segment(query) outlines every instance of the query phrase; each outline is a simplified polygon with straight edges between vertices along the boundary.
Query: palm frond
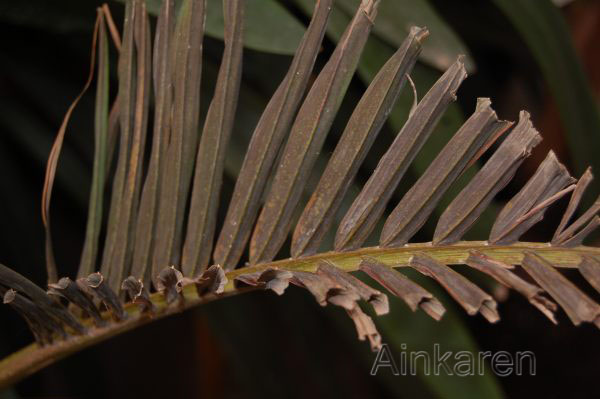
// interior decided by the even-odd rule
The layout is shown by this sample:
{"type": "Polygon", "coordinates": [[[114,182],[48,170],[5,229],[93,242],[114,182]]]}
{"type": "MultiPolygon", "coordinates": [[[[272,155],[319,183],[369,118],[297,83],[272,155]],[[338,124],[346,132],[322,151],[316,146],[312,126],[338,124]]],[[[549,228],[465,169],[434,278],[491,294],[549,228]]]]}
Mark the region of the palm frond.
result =
{"type": "Polygon", "coordinates": [[[399,184],[467,75],[460,56],[413,108],[405,124],[342,219],[336,231],[333,251],[318,253],[325,234],[329,233],[357,172],[392,109],[418,55],[427,29],[415,28],[369,86],[354,110],[315,190],[303,210],[298,208],[311,172],[339,108],[377,14],[378,0],[363,0],[333,54],[303,98],[327,24],[332,0],[318,0],[312,19],[290,67],[256,125],[218,241],[213,245],[226,147],[232,132],[241,78],[243,1],[224,0],[225,49],[214,95],[200,135],[200,89],[205,0],[185,0],[176,18],[172,0],[164,0],[158,20],[152,64],[150,25],[143,0],[127,1],[119,63],[119,92],[109,113],[106,12],[99,10],[91,62],[94,69],[97,36],[99,43],[95,162],[87,232],[77,280],[56,277],[48,212],[55,170],[72,105],[60,129],[49,160],[43,200],[43,215],[46,228],[49,284],[47,293],[13,270],[0,265],[0,294],[29,324],[36,343],[0,361],[0,387],[10,384],[69,354],[123,332],[202,303],[262,288],[282,295],[290,283],[308,290],[321,305],[341,306],[353,320],[360,340],[368,340],[374,350],[382,344],[373,319],[361,309],[360,302],[368,302],[377,316],[389,312],[388,296],[349,273],[361,270],[415,311],[420,309],[438,321],[446,310],[441,301],[395,268],[410,267],[438,282],[470,316],[478,313],[494,324],[500,318],[494,298],[451,266],[465,264],[518,292],[555,324],[558,303],[576,325],[586,321],[600,327],[600,306],[569,281],[558,269],[576,267],[595,289],[600,290],[600,249],[580,245],[599,224],[600,201],[568,226],[593,175],[588,170],[577,183],[551,151],[533,176],[500,212],[487,241],[460,241],[542,138],[523,110],[517,124],[439,218],[431,243],[410,243],[451,185],[512,126],[512,122],[498,120],[489,99],[479,99],[475,110],[386,219],[378,247],[361,248],[384,214],[399,184]],[[550,243],[519,242],[519,238],[542,218],[547,208],[572,191],[571,201],[550,243]],[[118,131],[119,149],[100,271],[96,271],[102,215],[102,194],[118,131]],[[273,261],[291,232],[291,258],[273,261]],[[147,128],[153,76],[154,126],[147,128]],[[518,264],[534,279],[532,283],[510,271],[518,264]],[[250,264],[237,265],[248,245],[250,264]],[[296,211],[302,211],[298,224],[292,226],[296,211]],[[281,149],[280,163],[274,163],[281,149]]]}

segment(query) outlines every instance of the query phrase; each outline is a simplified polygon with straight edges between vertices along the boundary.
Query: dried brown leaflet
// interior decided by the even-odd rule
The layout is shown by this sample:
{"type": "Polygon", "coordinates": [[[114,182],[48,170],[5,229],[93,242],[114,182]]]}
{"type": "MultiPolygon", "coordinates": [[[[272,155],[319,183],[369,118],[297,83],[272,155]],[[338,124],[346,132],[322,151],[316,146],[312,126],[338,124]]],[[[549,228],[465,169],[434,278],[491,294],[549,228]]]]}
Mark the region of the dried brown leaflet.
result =
{"type": "Polygon", "coordinates": [[[304,210],[295,228],[292,241],[291,252],[293,257],[307,256],[316,253],[323,238],[333,223],[335,215],[359,168],[392,109],[421,50],[421,42],[429,34],[426,29],[413,27],[409,35],[397,52],[388,60],[371,83],[354,110],[318,184],[304,210]]]}
{"type": "Polygon", "coordinates": [[[124,280],[121,286],[121,290],[126,291],[132,303],[136,303],[140,305],[140,312],[152,314],[156,313],[156,306],[152,302],[149,295],[148,291],[141,280],[137,279],[133,276],[130,276],[124,280]]]}
{"type": "MultiPolygon", "coordinates": [[[[559,162],[553,151],[550,151],[535,173],[524,186],[505,206],[497,217],[490,234],[489,242],[494,245],[503,244],[509,244],[517,241],[521,235],[542,219],[545,209],[554,202],[569,192],[563,189],[576,181],[569,174],[564,165],[559,162]]],[[[569,190],[575,189],[574,184],[569,190]]]]}
{"type": "Polygon", "coordinates": [[[497,261],[477,251],[471,251],[465,263],[470,266],[480,271],[489,275],[505,286],[518,292],[527,298],[530,303],[537,308],[551,321],[555,324],[557,323],[554,313],[557,309],[557,305],[552,301],[542,295],[545,292],[541,288],[522,279],[510,271],[514,266],[497,261]]]}
{"type": "Polygon", "coordinates": [[[171,264],[178,264],[183,231],[184,214],[193,171],[198,137],[202,53],[205,13],[205,0],[185,0],[181,6],[171,50],[173,73],[173,100],[171,132],[161,179],[158,215],[157,219],[158,223],[155,235],[152,272],[153,279],[166,267],[171,264]]]}
{"type": "Polygon", "coordinates": [[[78,284],[67,277],[63,277],[56,283],[48,284],[48,294],[64,298],[71,303],[77,306],[93,318],[94,322],[97,327],[101,327],[106,324],[94,303],[79,286],[78,284]]]}
{"type": "Polygon", "coordinates": [[[192,276],[205,270],[209,263],[211,255],[226,151],[233,128],[241,78],[242,68],[244,0],[224,0],[223,7],[225,32],[224,37],[225,47],[215,89],[215,93],[209,108],[198,149],[187,228],[181,263],[184,274],[192,276]]]}
{"type": "Polygon", "coordinates": [[[151,278],[152,266],[152,254],[157,226],[158,206],[161,182],[161,173],[164,169],[166,149],[168,144],[171,125],[172,89],[172,58],[169,53],[171,47],[174,25],[174,0],[164,0],[158,19],[154,43],[153,77],[154,81],[154,122],[152,138],[152,146],[147,175],[145,180],[141,197],[136,229],[131,274],[141,279],[145,286],[149,286],[151,278]]]}
{"type": "Polygon", "coordinates": [[[449,294],[464,308],[469,315],[474,315],[478,312],[487,319],[490,323],[495,323],[500,319],[496,309],[497,305],[493,298],[463,276],[429,256],[424,254],[416,254],[411,259],[410,266],[425,275],[433,278],[444,287],[449,294]]]}
{"type": "Polygon", "coordinates": [[[580,264],[579,265],[579,271],[588,282],[594,287],[596,291],[600,292],[600,262],[598,259],[588,256],[583,256],[580,264]]]}
{"type": "Polygon", "coordinates": [[[385,210],[387,204],[404,174],[431,133],[437,122],[449,104],[456,99],[455,94],[466,75],[461,56],[434,85],[417,105],[385,154],[380,160],[375,170],[342,220],[338,228],[335,239],[335,251],[345,251],[359,248],[368,237],[385,210]]]}
{"type": "MultiPolygon", "coordinates": [[[[113,291],[118,292],[122,282],[129,273],[131,266],[131,259],[134,247],[135,231],[142,179],[142,172],[144,152],[147,131],[149,104],[151,76],[151,59],[150,26],[145,4],[143,1],[133,1],[136,6],[137,19],[134,19],[134,39],[136,47],[136,54],[135,97],[133,101],[131,120],[131,145],[128,160],[126,179],[124,182],[114,251],[110,259],[111,267],[110,273],[107,277],[109,285],[113,291]]],[[[123,134],[126,124],[122,113],[122,120],[121,125],[123,134]]]]}
{"type": "Polygon", "coordinates": [[[84,85],[84,87],[69,107],[60,127],[50,152],[47,163],[43,188],[41,206],[42,220],[45,231],[45,252],[48,281],[50,283],[56,282],[58,278],[56,263],[54,256],[51,232],[51,225],[49,213],[52,191],[56,174],[56,170],[66,131],[72,113],[76,106],[91,84],[94,73],[96,54],[96,46],[100,23],[103,18],[99,12],[93,32],[90,68],[87,80],[84,85]]]}
{"type": "Polygon", "coordinates": [[[162,293],[167,304],[169,305],[177,301],[181,304],[184,300],[182,292],[184,278],[181,272],[173,266],[162,269],[156,278],[156,284],[155,284],[157,291],[162,293]]]}
{"type": "Polygon", "coordinates": [[[33,302],[13,289],[7,289],[0,286],[0,294],[3,298],[3,303],[9,305],[19,313],[24,318],[31,330],[37,343],[41,346],[52,344],[57,336],[63,339],[67,338],[68,336],[63,327],[33,302]]]}
{"type": "Polygon", "coordinates": [[[596,215],[600,210],[600,196],[596,201],[587,211],[570,225],[566,227],[569,221],[577,209],[579,204],[586,189],[593,179],[590,167],[584,173],[577,184],[575,189],[571,197],[569,204],[553,237],[551,244],[555,246],[570,247],[574,247],[581,244],[586,237],[600,225],[600,220],[596,215]]]}
{"type": "Polygon", "coordinates": [[[552,264],[533,252],[526,252],[523,261],[522,266],[533,279],[545,290],[552,296],[565,311],[575,326],[583,322],[588,322],[593,323],[600,329],[600,306],[581,291],[552,266],[552,264]]]}
{"type": "Polygon", "coordinates": [[[127,314],[124,310],[122,305],[117,295],[106,282],[104,277],[101,273],[97,272],[91,274],[85,278],[81,278],[77,280],[77,283],[82,290],[88,293],[92,296],[99,302],[103,303],[106,307],[111,310],[113,317],[116,321],[121,321],[127,318],[127,314]]]}
{"type": "Polygon", "coordinates": [[[332,5],[332,0],[319,0],[316,4],[311,22],[296,52],[288,72],[266,107],[255,129],[242,166],[239,173],[224,223],[215,247],[213,256],[215,262],[222,265],[227,270],[231,270],[236,266],[249,239],[259,208],[259,202],[281,144],[287,135],[307,85],[325,30],[332,5]]]}
{"type": "Polygon", "coordinates": [[[316,79],[298,113],[293,125],[280,162],[275,172],[271,187],[253,232],[250,244],[250,264],[270,261],[274,258],[286,239],[291,226],[293,214],[312,168],[334,119],[355,69],[377,12],[378,1],[370,0],[363,0],[354,17],[327,63],[316,79]]]}
{"type": "Polygon", "coordinates": [[[512,178],[524,159],[530,154],[531,149],[541,141],[541,137],[533,127],[527,112],[521,111],[520,119],[518,124],[485,164],[446,209],[440,218],[436,227],[433,239],[434,245],[450,244],[459,240],[478,218],[495,196],[512,178]]]}
{"type": "Polygon", "coordinates": [[[278,295],[282,295],[289,284],[290,280],[294,275],[289,271],[270,268],[260,272],[248,273],[237,276],[235,280],[251,286],[260,287],[274,291],[278,295]]]}
{"type": "Polygon", "coordinates": [[[389,304],[387,296],[379,291],[372,288],[355,277],[339,269],[332,264],[327,262],[321,262],[318,267],[317,272],[318,275],[326,277],[333,281],[338,285],[346,290],[354,292],[363,300],[367,301],[373,308],[377,315],[383,315],[389,313],[389,304]]]}
{"type": "Polygon", "coordinates": [[[480,150],[488,143],[497,137],[510,127],[513,123],[498,120],[489,99],[479,98],[474,113],[462,126],[444,147],[420,178],[405,195],[387,219],[381,234],[380,245],[385,246],[397,246],[404,245],[420,229],[437,206],[443,195],[450,186],[462,173],[473,159],[480,155],[480,150]]]}
{"type": "Polygon", "coordinates": [[[359,269],[364,272],[396,296],[402,299],[414,313],[419,307],[434,319],[439,321],[445,312],[443,305],[429,292],[400,273],[370,257],[364,257],[360,264],[359,269]]]}
{"type": "Polygon", "coordinates": [[[94,135],[94,162],[86,230],[83,248],[78,272],[78,276],[85,276],[95,271],[98,251],[100,231],[102,224],[104,189],[106,180],[107,165],[107,147],[109,112],[109,64],[108,43],[104,20],[105,13],[98,8],[99,27],[98,38],[98,64],[94,135]]]}
{"type": "MultiPolygon", "coordinates": [[[[131,1],[126,4],[122,46],[119,55],[118,67],[119,83],[118,93],[119,99],[118,113],[119,131],[119,149],[116,169],[113,179],[107,229],[100,271],[107,276],[113,269],[112,262],[117,242],[117,235],[122,228],[120,220],[127,174],[132,137],[135,94],[135,26],[137,18],[138,2],[131,1]]],[[[83,275],[79,278],[87,277],[83,275]]]]}
{"type": "Polygon", "coordinates": [[[0,285],[26,295],[30,300],[44,312],[60,323],[64,324],[77,333],[82,334],[87,331],[72,314],[59,303],[53,300],[47,295],[45,291],[18,273],[0,264],[0,285]]]}

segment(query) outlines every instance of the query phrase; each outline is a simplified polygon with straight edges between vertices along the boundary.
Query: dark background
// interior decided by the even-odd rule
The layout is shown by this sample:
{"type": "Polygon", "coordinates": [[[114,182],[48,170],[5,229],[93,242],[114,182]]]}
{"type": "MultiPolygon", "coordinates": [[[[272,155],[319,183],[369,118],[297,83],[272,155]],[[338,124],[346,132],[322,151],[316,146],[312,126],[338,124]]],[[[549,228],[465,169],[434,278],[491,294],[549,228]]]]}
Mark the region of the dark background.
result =
{"type": "MultiPolygon", "coordinates": [[[[441,396],[431,383],[415,377],[369,376],[373,358],[367,344],[356,340],[352,323],[338,309],[320,308],[308,294],[291,287],[282,298],[269,293],[253,293],[213,303],[123,335],[72,356],[33,375],[3,394],[7,397],[337,397],[467,397],[472,390],[456,393],[463,381],[439,381],[446,394],[441,396]]],[[[98,1],[87,0],[35,1],[2,0],[7,2],[0,11],[0,261],[42,285],[45,281],[43,238],[40,205],[45,165],[51,144],[67,108],[87,77],[92,26],[98,1]]],[[[476,97],[491,96],[500,118],[516,120],[519,109],[528,109],[544,140],[511,183],[499,196],[500,201],[510,198],[529,177],[551,147],[567,165],[579,154],[570,152],[565,142],[568,131],[560,121],[556,104],[529,48],[507,18],[490,1],[450,1],[434,0],[433,5],[469,48],[478,70],[460,88],[458,103],[466,116],[473,109],[476,97]]],[[[598,397],[598,330],[588,324],[575,328],[562,312],[555,327],[521,297],[511,294],[500,306],[501,321],[492,327],[480,317],[470,317],[458,310],[455,321],[428,324],[401,308],[384,317],[399,319],[400,330],[382,329],[384,343],[392,340],[391,335],[446,337],[455,322],[474,339],[480,350],[533,351],[537,358],[537,375],[496,379],[506,397],[598,397]]],[[[56,255],[62,275],[74,275],[83,241],[93,150],[93,94],[86,95],[74,114],[65,141],[52,202],[56,255]]],[[[597,100],[600,93],[600,2],[577,0],[560,10],[567,22],[577,54],[597,100]]],[[[246,50],[244,56],[244,85],[254,94],[239,104],[245,120],[256,121],[270,94],[284,75],[291,57],[246,50]]],[[[23,321],[6,307],[0,307],[0,356],[5,356],[33,340],[23,321]]],[[[211,93],[223,45],[218,39],[206,38],[203,93],[211,93]]],[[[566,203],[562,200],[525,239],[549,240],[566,203]]],[[[357,77],[352,83],[334,130],[338,134],[365,86],[357,77]]],[[[317,66],[323,65],[335,44],[326,38],[317,66]]],[[[596,300],[600,299],[575,272],[567,275],[596,300]]],[[[109,2],[117,23],[122,20],[122,4],[109,2]]],[[[227,202],[235,176],[227,175],[223,192],[227,202]]],[[[304,23],[307,19],[296,6],[285,4],[304,23]]],[[[243,147],[252,126],[236,126],[247,133],[239,142],[243,147]]],[[[336,135],[327,141],[324,153],[333,151],[336,135]]],[[[417,239],[429,241],[431,232],[423,231],[417,239]]],[[[360,170],[359,182],[368,179],[368,171],[360,170]]],[[[448,308],[454,305],[446,295],[441,300],[448,308]]],[[[385,150],[384,140],[374,152],[385,150]]],[[[464,384],[490,384],[465,380],[464,384]]],[[[588,143],[598,149],[598,141],[588,143]]]]}

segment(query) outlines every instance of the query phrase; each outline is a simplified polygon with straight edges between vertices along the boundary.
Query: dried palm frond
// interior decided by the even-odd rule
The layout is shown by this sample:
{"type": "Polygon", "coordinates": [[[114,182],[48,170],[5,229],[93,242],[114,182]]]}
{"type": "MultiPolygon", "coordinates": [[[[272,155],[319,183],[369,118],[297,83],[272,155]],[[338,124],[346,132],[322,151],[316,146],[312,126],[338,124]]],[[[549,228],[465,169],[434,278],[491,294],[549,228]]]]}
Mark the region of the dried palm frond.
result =
{"type": "MultiPolygon", "coordinates": [[[[359,338],[377,349],[382,343],[373,319],[361,310],[360,302],[368,301],[377,316],[389,312],[387,295],[349,273],[362,270],[416,312],[419,308],[438,321],[446,310],[438,299],[394,268],[410,267],[436,280],[471,315],[479,313],[492,323],[500,318],[494,298],[451,266],[465,263],[522,294],[554,323],[558,303],[574,323],[589,322],[600,326],[600,306],[564,277],[559,268],[577,268],[597,290],[600,284],[600,249],[581,245],[586,236],[600,224],[598,201],[577,220],[567,227],[592,177],[589,169],[577,183],[551,151],[533,176],[497,216],[488,241],[459,241],[541,140],[526,112],[440,217],[431,242],[407,244],[428,219],[449,187],[514,124],[498,120],[489,99],[479,99],[475,110],[386,219],[378,247],[360,248],[382,217],[404,175],[466,77],[461,56],[414,106],[405,124],[338,225],[333,251],[317,253],[330,230],[361,164],[397,100],[428,34],[426,28],[413,28],[400,48],[372,81],[354,111],[321,178],[294,227],[293,221],[311,172],[343,98],[377,14],[378,0],[363,0],[338,45],[304,97],[332,6],[332,0],[318,0],[309,26],[288,70],[255,128],[222,228],[214,244],[226,147],[232,134],[241,78],[244,0],[223,0],[225,48],[212,102],[202,126],[199,113],[202,46],[205,0],[184,0],[176,17],[172,0],[163,1],[152,45],[149,22],[144,0],[130,0],[127,4],[119,62],[119,88],[111,111],[109,106],[106,7],[99,9],[92,55],[92,71],[98,50],[94,169],[87,230],[77,279],[58,278],[50,234],[49,203],[57,162],[72,107],[68,111],[49,158],[44,191],[43,214],[47,237],[48,294],[12,269],[0,265],[0,290],[5,302],[22,315],[31,328],[36,343],[0,361],[0,387],[13,382],[73,352],[120,333],[199,304],[256,289],[267,289],[282,295],[290,283],[307,289],[323,307],[329,304],[344,308],[355,324],[359,338]],[[572,191],[571,201],[551,243],[518,242],[520,236],[541,220],[547,207],[572,191]],[[99,255],[104,186],[113,187],[103,254],[99,255]],[[111,186],[106,183],[116,134],[120,145],[111,186]],[[273,261],[290,234],[292,258],[273,261]],[[526,281],[508,269],[520,264],[536,283],[526,281]],[[154,104],[153,127],[148,128],[150,103],[154,104]],[[248,246],[250,264],[238,264],[248,246]]],[[[113,26],[109,33],[119,38],[113,26]]]]}

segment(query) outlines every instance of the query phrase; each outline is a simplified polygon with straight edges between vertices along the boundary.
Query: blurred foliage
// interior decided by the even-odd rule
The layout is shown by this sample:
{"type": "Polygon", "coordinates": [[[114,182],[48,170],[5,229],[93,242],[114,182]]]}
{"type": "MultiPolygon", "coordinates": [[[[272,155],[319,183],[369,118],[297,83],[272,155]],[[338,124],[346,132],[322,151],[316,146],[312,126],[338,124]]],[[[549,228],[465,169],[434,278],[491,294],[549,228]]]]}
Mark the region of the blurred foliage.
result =
{"type": "MultiPolygon", "coordinates": [[[[309,395],[340,397],[500,397],[534,389],[532,379],[497,381],[490,372],[481,378],[368,376],[374,355],[361,343],[357,343],[349,321],[335,309],[321,309],[310,297],[293,289],[282,298],[257,294],[216,303],[88,350],[37,375],[17,387],[19,395],[88,393],[93,385],[97,396],[140,394],[191,395],[198,389],[224,396],[262,397],[267,396],[305,397],[309,395]],[[160,387],[161,371],[148,369],[153,360],[171,370],[190,367],[160,387]],[[112,365],[124,349],[132,351],[140,364],[135,368],[112,365]],[[119,372],[135,373],[137,381],[123,391],[119,372]],[[93,377],[80,367],[93,364],[93,377]]],[[[572,165],[579,172],[585,164],[599,165],[594,153],[600,132],[598,107],[572,45],[567,26],[561,14],[549,1],[497,0],[476,7],[496,25],[488,24],[468,12],[451,16],[446,2],[421,0],[384,0],[358,69],[324,149],[325,156],[331,152],[361,92],[405,36],[410,23],[428,27],[430,35],[412,75],[420,98],[458,54],[467,54],[467,66],[475,82],[494,82],[460,89],[476,96],[490,96],[501,117],[509,118],[514,106],[535,110],[543,106],[544,87],[548,87],[558,105],[572,165]],[[532,84],[519,88],[528,95],[514,95],[501,76],[532,84]],[[496,46],[474,46],[483,36],[496,46]],[[523,42],[530,53],[522,52],[523,42]]],[[[45,160],[63,114],[85,78],[94,10],[102,2],[94,0],[3,0],[0,4],[0,28],[4,38],[0,43],[0,104],[4,111],[0,121],[0,166],[4,172],[0,182],[4,193],[0,216],[11,229],[3,235],[0,259],[39,282],[43,281],[43,242],[39,206],[45,160]]],[[[314,1],[248,0],[246,18],[246,48],[241,94],[231,145],[228,152],[220,218],[223,214],[252,131],[266,103],[286,71],[294,51],[304,31],[314,1]]],[[[403,304],[391,298],[391,314],[377,320],[385,342],[398,348],[403,342],[412,350],[430,350],[436,341],[446,350],[529,349],[544,342],[534,332],[544,331],[550,339],[585,340],[593,334],[587,329],[546,331],[547,324],[528,309],[521,311],[524,300],[513,298],[503,305],[509,321],[490,328],[482,321],[457,314],[451,306],[442,323],[434,323],[421,314],[411,314],[403,304]],[[528,341],[513,341],[527,329],[532,331],[528,341]]],[[[57,257],[63,274],[74,275],[83,239],[93,151],[93,95],[88,95],[75,113],[59,166],[53,211],[57,232],[57,257]]],[[[391,205],[395,204],[471,112],[475,101],[459,91],[459,102],[451,106],[412,166],[412,173],[402,183],[391,205]]],[[[207,32],[202,83],[202,116],[206,113],[220,62],[223,18],[219,0],[208,0],[207,32]]],[[[364,182],[406,118],[414,97],[408,85],[356,179],[359,186],[364,182]]],[[[578,355],[579,371],[595,359],[593,353],[569,352],[568,348],[549,355],[549,367],[538,364],[541,382],[534,385],[539,395],[558,393],[556,364],[565,357],[578,355]]],[[[330,20],[327,38],[316,69],[322,66],[359,0],[339,0],[330,20]]],[[[0,331],[0,349],[4,355],[30,341],[23,324],[2,307],[1,316],[7,327],[0,331]]],[[[493,209],[481,219],[468,238],[485,238],[494,215],[493,209]]],[[[445,195],[438,214],[459,191],[467,175],[445,195]]],[[[434,226],[429,222],[415,238],[429,241],[434,226]]],[[[109,2],[118,26],[122,16],[122,5],[114,1],[109,2]]],[[[452,8],[470,10],[471,3],[463,0],[452,8]]],[[[448,296],[427,286],[447,304],[452,304],[448,296]]],[[[156,10],[161,0],[149,0],[150,10],[156,10]]]]}

